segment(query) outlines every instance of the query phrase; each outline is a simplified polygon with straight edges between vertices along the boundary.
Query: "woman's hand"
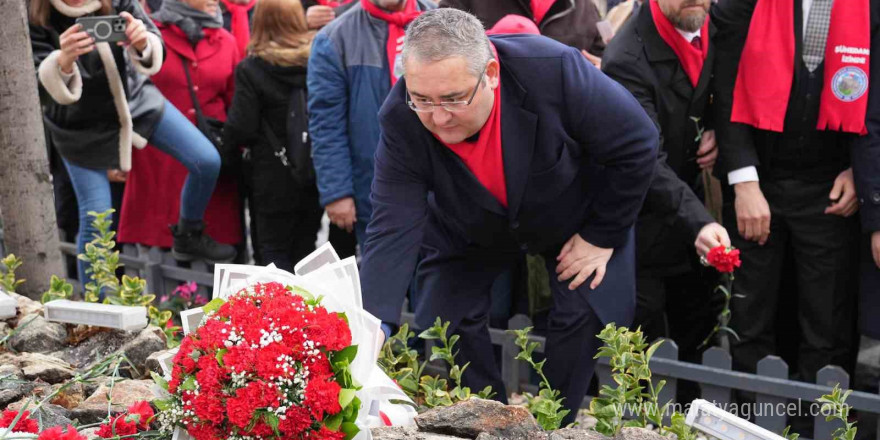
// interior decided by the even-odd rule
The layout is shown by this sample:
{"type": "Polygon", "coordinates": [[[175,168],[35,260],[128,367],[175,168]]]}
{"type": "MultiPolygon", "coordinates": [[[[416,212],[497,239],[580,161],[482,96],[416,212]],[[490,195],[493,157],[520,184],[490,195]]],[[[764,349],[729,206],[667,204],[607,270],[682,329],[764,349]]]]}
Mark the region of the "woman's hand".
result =
{"type": "Polygon", "coordinates": [[[127,20],[128,24],[126,30],[127,42],[122,42],[118,43],[121,45],[125,44],[133,46],[139,53],[143,53],[147,46],[148,42],[147,38],[148,33],[142,20],[134,18],[129,12],[121,12],[119,15],[127,20]]]}
{"type": "Polygon", "coordinates": [[[62,73],[69,74],[73,73],[73,66],[78,57],[84,54],[91,52],[95,48],[94,39],[87,33],[83,31],[81,24],[75,24],[60,35],[60,47],[61,53],[57,60],[62,73]]]}

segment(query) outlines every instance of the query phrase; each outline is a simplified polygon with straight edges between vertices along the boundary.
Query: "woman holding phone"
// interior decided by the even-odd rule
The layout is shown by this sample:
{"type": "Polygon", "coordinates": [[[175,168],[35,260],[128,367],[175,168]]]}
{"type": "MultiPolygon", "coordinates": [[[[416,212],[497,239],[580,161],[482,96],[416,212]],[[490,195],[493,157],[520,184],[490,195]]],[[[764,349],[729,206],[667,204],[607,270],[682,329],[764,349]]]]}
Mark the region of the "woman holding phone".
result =
{"type": "MultiPolygon", "coordinates": [[[[203,213],[214,188],[220,167],[220,156],[209,140],[163,97],[147,78],[160,70],[163,62],[163,45],[159,32],[144,12],[137,0],[29,0],[30,35],[44,111],[44,121],[53,145],[57,148],[70,175],[77,199],[80,223],[77,244],[80,254],[95,232],[88,215],[90,211],[102,212],[111,208],[110,187],[106,171],[118,169],[126,173],[131,168],[131,147],[144,148],[148,142],[175,158],[187,168],[188,174],[182,191],[178,224],[171,226],[174,234],[173,250],[176,258],[186,260],[199,258],[211,261],[229,261],[236,255],[233,247],[219,244],[203,233],[203,213]],[[116,44],[95,41],[75,19],[82,17],[117,14],[126,20],[125,40],[116,44]]],[[[79,278],[86,282],[84,263],[79,261],[79,278]]]]}

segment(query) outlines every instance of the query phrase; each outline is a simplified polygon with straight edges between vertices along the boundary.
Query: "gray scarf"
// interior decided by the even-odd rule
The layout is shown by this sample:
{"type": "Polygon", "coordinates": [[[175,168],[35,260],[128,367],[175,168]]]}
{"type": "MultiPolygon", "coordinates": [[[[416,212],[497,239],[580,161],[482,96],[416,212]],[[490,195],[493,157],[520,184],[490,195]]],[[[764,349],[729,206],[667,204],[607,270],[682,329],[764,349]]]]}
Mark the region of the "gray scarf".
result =
{"type": "Polygon", "coordinates": [[[201,11],[195,9],[180,0],[164,0],[160,9],[152,15],[153,19],[163,23],[176,25],[185,33],[192,44],[194,45],[204,37],[203,28],[220,28],[223,24],[222,14],[219,8],[217,14],[213,16],[201,11]]]}

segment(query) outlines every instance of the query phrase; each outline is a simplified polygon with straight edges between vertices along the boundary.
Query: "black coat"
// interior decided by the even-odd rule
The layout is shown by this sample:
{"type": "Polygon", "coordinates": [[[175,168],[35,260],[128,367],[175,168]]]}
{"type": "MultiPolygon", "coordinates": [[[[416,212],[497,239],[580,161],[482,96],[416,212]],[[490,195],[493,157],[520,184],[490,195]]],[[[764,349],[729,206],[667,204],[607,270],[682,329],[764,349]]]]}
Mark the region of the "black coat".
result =
{"type": "MultiPolygon", "coordinates": [[[[693,87],[677,56],[658,33],[651,15],[651,8],[641,8],[621,29],[607,47],[603,59],[602,70],[629,90],[636,98],[660,130],[662,152],[656,173],[637,223],[637,258],[640,270],[669,274],[686,271],[690,268],[691,255],[694,251],[693,243],[701,227],[714,221],[694,191],[702,192],[699,167],[696,163],[696,152],[699,147],[697,123],[690,118],[700,118],[700,126],[707,126],[707,108],[710,98],[711,67],[715,51],[710,47],[697,88],[693,87]]],[[[710,36],[715,28],[710,26],[710,36]]]]}
{"type": "MultiPolygon", "coordinates": [[[[586,50],[596,56],[601,56],[605,46],[596,26],[597,22],[601,20],[598,10],[592,0],[557,0],[548,11],[542,21],[538,26],[541,34],[581,50],[586,50]]],[[[529,0],[439,0],[439,7],[451,7],[469,12],[481,20],[486,29],[492,28],[502,17],[511,14],[524,16],[532,20],[533,16],[529,0]]]]}
{"type": "MultiPolygon", "coordinates": [[[[715,167],[723,174],[718,177],[725,178],[726,172],[747,166],[767,166],[768,156],[782,134],[755,129],[745,124],[730,123],[733,90],[739,62],[756,0],[722,0],[713,7],[712,19],[718,29],[714,41],[716,49],[716,61],[714,71],[715,104],[722,167],[715,167]]],[[[828,142],[836,143],[842,154],[850,154],[859,198],[863,229],[867,232],[880,230],[880,86],[880,57],[875,56],[871,59],[867,116],[868,136],[860,137],[848,133],[820,132],[813,130],[814,135],[827,137],[828,142]]],[[[875,318],[880,310],[880,271],[875,266],[863,260],[860,304],[861,328],[864,333],[873,337],[880,337],[880,320],[875,318]]],[[[872,53],[880,48],[880,0],[870,0],[871,28],[871,45],[872,53]]],[[[802,31],[802,7],[800,2],[795,2],[794,12],[795,48],[796,59],[800,59],[803,42],[802,31]]],[[[799,80],[800,69],[795,69],[794,84],[799,80]]],[[[790,101],[788,112],[802,110],[792,106],[790,101]]],[[[787,112],[785,129],[798,128],[789,126],[787,112]]],[[[791,100],[803,98],[793,92],[791,100]]],[[[816,127],[813,119],[808,126],[816,127]]],[[[866,252],[862,258],[871,258],[866,252]]]]}
{"type": "MultiPolygon", "coordinates": [[[[508,207],[504,208],[453,152],[434,137],[405,102],[406,79],[401,79],[392,89],[379,114],[381,133],[376,155],[371,197],[373,208],[360,272],[366,309],[385,322],[397,322],[421,245],[433,253],[436,264],[430,269],[421,264],[419,270],[444,270],[465,259],[478,259],[485,268],[527,252],[553,257],[575,233],[596,246],[616,249],[617,261],[603,284],[593,292],[585,283],[576,294],[584,296],[602,321],[628,325],[632,320],[635,296],[634,263],[631,232],[655,168],[659,132],[633,97],[624,89],[590,65],[578,51],[543,37],[530,35],[500,35],[492,38],[501,64],[501,138],[508,207]]],[[[436,316],[462,315],[447,295],[455,294],[438,285],[419,291],[420,304],[443,304],[449,314],[431,310],[419,316],[422,324],[436,316]]],[[[468,286],[466,291],[491,284],[493,276],[481,271],[463,271],[442,282],[468,286]]]]}
{"type": "MultiPolygon", "coordinates": [[[[119,168],[119,119],[102,61],[96,50],[79,57],[76,63],[83,80],[82,95],[78,101],[68,105],[61,105],[52,99],[39,81],[45,124],[52,143],[66,160],[83,167],[98,169],[119,168]]],[[[151,136],[163,113],[165,101],[161,94],[144,75],[137,71],[122,47],[111,44],[111,49],[120,74],[133,121],[134,131],[147,139],[151,136]]],[[[29,25],[31,44],[36,69],[53,52],[60,49],[59,35],[75,23],[75,19],[61,14],[52,7],[48,27],[29,25]]],[[[157,41],[161,41],[161,34],[136,0],[113,0],[112,4],[116,13],[126,11],[144,22],[147,31],[159,37],[157,41]]],[[[152,49],[162,51],[164,47],[156,47],[152,49]]]]}
{"type": "Polygon", "coordinates": [[[288,139],[287,126],[307,126],[308,117],[304,99],[301,105],[290,106],[292,92],[296,89],[306,90],[306,68],[302,66],[285,67],[273,65],[258,57],[249,56],[238,64],[235,71],[235,92],[224,129],[224,145],[234,150],[223,152],[228,157],[235,154],[238,146],[246,146],[250,148],[253,167],[253,190],[256,197],[265,202],[259,207],[260,213],[288,212],[305,202],[318,206],[316,185],[311,185],[306,188],[296,185],[288,170],[275,155],[262,124],[264,119],[278,140],[283,141],[288,139]],[[288,118],[297,118],[292,125],[288,118]]]}

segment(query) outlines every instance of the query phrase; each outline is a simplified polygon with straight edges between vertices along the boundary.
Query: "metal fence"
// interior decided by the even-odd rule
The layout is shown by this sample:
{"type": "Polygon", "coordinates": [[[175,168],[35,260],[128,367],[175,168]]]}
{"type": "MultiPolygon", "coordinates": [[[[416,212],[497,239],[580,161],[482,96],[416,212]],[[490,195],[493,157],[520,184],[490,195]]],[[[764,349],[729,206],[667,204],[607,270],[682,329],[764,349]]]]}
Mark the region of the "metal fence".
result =
{"type": "MultiPolygon", "coordinates": [[[[734,406],[734,391],[754,392],[755,400],[749,411],[755,424],[780,434],[788,423],[787,416],[792,411],[803,415],[801,403],[805,403],[807,413],[814,418],[813,439],[831,439],[831,433],[839,426],[838,422],[826,422],[824,414],[818,414],[819,405],[809,405],[823,394],[828,394],[837,383],[844,390],[851,386],[849,375],[839,366],[826,366],[818,372],[815,384],[789,380],[789,366],[778,356],[768,356],[758,363],[756,374],[733,371],[731,356],[727,351],[717,347],[710,348],[703,354],[702,365],[678,360],[678,349],[674,341],[667,341],[657,351],[649,364],[656,381],[666,380],[667,384],[661,392],[660,402],[674,401],[678,380],[686,380],[700,384],[702,398],[729,410],[736,408],[739,414],[745,414],[743,408],[734,406]]],[[[214,282],[212,268],[204,262],[194,262],[188,267],[183,267],[171,257],[169,252],[143,246],[125,244],[120,255],[126,274],[139,276],[147,281],[148,290],[159,297],[171,293],[180,283],[194,281],[199,285],[202,293],[206,294],[214,282]]],[[[500,347],[502,377],[508,392],[536,392],[528,365],[514,359],[519,350],[514,341],[515,337],[506,331],[494,328],[489,330],[492,343],[500,347]]],[[[880,394],[854,391],[846,403],[862,414],[880,415],[880,394]]],[[[595,369],[600,386],[606,384],[614,386],[608,360],[601,357],[595,369]]],[[[529,318],[518,314],[509,321],[509,329],[520,329],[531,325],[529,318]]],[[[75,255],[75,244],[63,243],[60,248],[65,255],[75,255]]],[[[869,427],[861,425],[862,430],[872,432],[876,439],[880,440],[880,426],[869,427]]],[[[540,344],[536,352],[543,353],[545,337],[533,335],[532,340],[540,344]]],[[[404,313],[401,321],[413,324],[414,316],[404,313]]],[[[585,399],[584,406],[588,405],[590,399],[585,399]]]]}

